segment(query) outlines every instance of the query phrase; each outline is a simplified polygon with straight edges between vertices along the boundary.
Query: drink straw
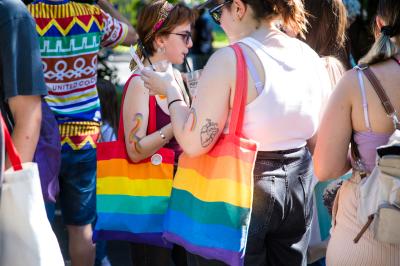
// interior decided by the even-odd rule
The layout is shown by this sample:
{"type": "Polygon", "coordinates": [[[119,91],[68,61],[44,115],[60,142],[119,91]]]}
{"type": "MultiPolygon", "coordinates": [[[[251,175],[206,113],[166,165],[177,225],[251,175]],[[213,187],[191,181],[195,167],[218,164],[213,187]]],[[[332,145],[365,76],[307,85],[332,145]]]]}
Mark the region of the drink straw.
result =
{"type": "Polygon", "coordinates": [[[154,72],[155,71],[156,71],[155,67],[153,65],[153,63],[152,63],[148,54],[140,39],[138,41],[138,46],[140,50],[141,48],[142,53],[144,56],[144,58],[148,60],[154,72]]]}
{"type": "Polygon", "coordinates": [[[184,61],[186,66],[190,73],[191,72],[192,72],[191,68],[187,60],[187,58],[185,55],[184,61]]]}
{"type": "Polygon", "coordinates": [[[130,49],[130,53],[133,59],[136,63],[140,71],[143,70],[144,66],[140,59],[139,58],[134,47],[131,44],[130,49]]]}

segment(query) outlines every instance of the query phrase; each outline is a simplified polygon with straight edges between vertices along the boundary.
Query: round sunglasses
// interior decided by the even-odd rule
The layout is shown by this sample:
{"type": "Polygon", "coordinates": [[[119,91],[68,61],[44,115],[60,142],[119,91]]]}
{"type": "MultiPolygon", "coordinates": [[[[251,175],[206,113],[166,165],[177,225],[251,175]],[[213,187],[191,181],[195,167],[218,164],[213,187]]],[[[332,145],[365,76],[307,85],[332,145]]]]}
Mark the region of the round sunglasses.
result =
{"type": "Polygon", "coordinates": [[[233,0],[227,0],[229,1],[225,1],[225,2],[214,7],[209,10],[209,13],[213,19],[217,24],[220,24],[220,21],[222,13],[222,7],[233,2],[233,0]]]}
{"type": "Polygon", "coordinates": [[[171,34],[181,36],[182,39],[186,45],[189,45],[189,43],[192,37],[191,32],[187,31],[183,32],[185,33],[175,33],[171,32],[168,34],[171,34]]]}

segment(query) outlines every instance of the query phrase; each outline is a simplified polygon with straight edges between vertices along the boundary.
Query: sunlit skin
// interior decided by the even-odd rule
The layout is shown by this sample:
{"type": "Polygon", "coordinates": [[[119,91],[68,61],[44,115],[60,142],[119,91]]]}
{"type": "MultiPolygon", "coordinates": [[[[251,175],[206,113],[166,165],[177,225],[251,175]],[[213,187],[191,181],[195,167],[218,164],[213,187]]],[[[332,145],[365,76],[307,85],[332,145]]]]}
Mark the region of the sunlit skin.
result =
{"type": "Polygon", "coordinates": [[[134,118],[133,120],[134,122],[134,126],[131,130],[129,134],[129,138],[128,140],[129,142],[136,151],[136,152],[140,152],[141,147],[139,142],[142,139],[137,136],[137,133],[139,130],[143,121],[143,116],[141,113],[137,113],[134,118]]]}
{"type": "MultiPolygon", "coordinates": [[[[149,157],[162,147],[173,138],[173,133],[171,123],[165,126],[153,133],[148,134],[147,129],[149,117],[149,95],[148,90],[144,88],[143,81],[139,78],[133,78],[129,83],[125,98],[123,114],[124,118],[124,127],[126,142],[126,147],[130,159],[134,162],[139,162],[144,159],[149,157]],[[161,131],[165,138],[160,137],[159,130],[161,131]]],[[[182,64],[192,44],[191,38],[186,44],[183,36],[174,34],[169,34],[164,36],[157,36],[154,41],[154,45],[157,49],[150,57],[152,64],[165,60],[174,64],[182,64]]],[[[191,28],[190,21],[172,28],[171,33],[183,34],[186,32],[190,32],[191,28]]],[[[160,95],[156,100],[162,110],[166,113],[168,112],[167,104],[165,96],[160,95]]],[[[177,73],[175,78],[181,80],[180,73],[177,73]]],[[[148,60],[144,60],[144,65],[149,66],[148,60]]],[[[134,73],[140,75],[140,71],[136,70],[134,73]]]]}
{"type": "Polygon", "coordinates": [[[191,119],[192,123],[190,129],[190,131],[193,131],[195,129],[197,121],[197,118],[195,109],[192,108],[190,112],[188,120],[190,121],[191,119]]]}

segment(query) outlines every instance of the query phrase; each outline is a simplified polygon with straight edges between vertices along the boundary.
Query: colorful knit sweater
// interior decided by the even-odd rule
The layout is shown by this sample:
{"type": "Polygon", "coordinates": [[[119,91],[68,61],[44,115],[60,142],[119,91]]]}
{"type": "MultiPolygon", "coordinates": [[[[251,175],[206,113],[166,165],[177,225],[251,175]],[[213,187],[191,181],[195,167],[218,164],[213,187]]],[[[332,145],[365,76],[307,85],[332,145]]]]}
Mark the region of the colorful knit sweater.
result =
{"type": "Polygon", "coordinates": [[[125,39],[127,32],[127,25],[120,22],[101,10],[98,6],[73,2],[68,0],[60,1],[40,0],[34,2],[27,7],[37,24],[36,29],[40,38],[40,48],[46,83],[48,87],[48,95],[46,100],[55,115],[59,125],[63,150],[75,150],[95,148],[99,132],[101,120],[100,107],[96,84],[97,80],[97,53],[101,47],[115,46],[125,39]]]}

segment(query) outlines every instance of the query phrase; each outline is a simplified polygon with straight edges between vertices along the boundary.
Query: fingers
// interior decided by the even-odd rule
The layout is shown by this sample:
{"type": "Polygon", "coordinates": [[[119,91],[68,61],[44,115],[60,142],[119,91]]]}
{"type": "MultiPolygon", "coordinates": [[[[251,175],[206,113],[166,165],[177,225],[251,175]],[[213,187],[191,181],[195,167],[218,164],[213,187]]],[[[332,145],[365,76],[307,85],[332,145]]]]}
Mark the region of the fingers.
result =
{"type": "Polygon", "coordinates": [[[150,90],[151,89],[151,85],[148,81],[144,81],[144,84],[145,88],[150,90]]]}
{"type": "Polygon", "coordinates": [[[150,79],[147,77],[143,75],[141,75],[141,78],[145,85],[148,84],[149,84],[150,79]]]}
{"type": "Polygon", "coordinates": [[[143,71],[141,77],[144,84],[145,88],[150,90],[151,88],[151,81],[150,77],[146,76],[149,74],[147,73],[143,73],[143,71]]]}
{"type": "Polygon", "coordinates": [[[141,75],[140,75],[143,81],[149,80],[150,76],[150,70],[146,70],[144,68],[141,72],[141,75]]]}
{"type": "Polygon", "coordinates": [[[151,72],[155,72],[154,71],[150,69],[145,68],[141,71],[141,75],[144,76],[149,76],[151,72]]]}

